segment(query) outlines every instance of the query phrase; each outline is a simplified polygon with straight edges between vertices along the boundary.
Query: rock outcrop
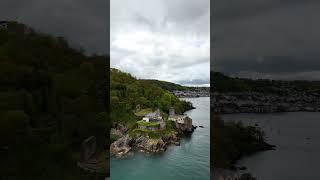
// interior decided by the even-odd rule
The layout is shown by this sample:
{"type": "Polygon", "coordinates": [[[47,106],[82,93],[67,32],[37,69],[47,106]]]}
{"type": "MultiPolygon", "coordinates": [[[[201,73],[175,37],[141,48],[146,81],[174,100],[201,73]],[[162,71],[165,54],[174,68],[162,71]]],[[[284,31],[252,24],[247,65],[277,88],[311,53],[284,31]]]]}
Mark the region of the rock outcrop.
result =
{"type": "Polygon", "coordinates": [[[131,145],[134,143],[133,139],[127,135],[125,136],[120,138],[116,141],[111,144],[110,149],[110,154],[120,158],[123,157],[124,157],[128,154],[131,149],[131,145]]]}
{"type": "Polygon", "coordinates": [[[193,125],[189,123],[185,123],[183,124],[175,122],[175,126],[179,134],[185,135],[189,135],[194,132],[195,126],[193,126],[193,125]]]}
{"type": "Polygon", "coordinates": [[[159,132],[157,136],[152,136],[153,138],[149,137],[149,134],[141,134],[129,135],[127,126],[120,124],[113,124],[113,128],[112,128],[110,133],[114,138],[115,141],[111,144],[110,149],[110,154],[119,158],[126,157],[129,153],[133,151],[137,151],[149,153],[157,153],[162,152],[166,150],[168,145],[172,144],[176,145],[180,145],[180,136],[185,135],[189,135],[193,132],[196,127],[192,125],[192,120],[189,116],[182,115],[183,118],[173,119],[175,120],[170,122],[174,123],[172,131],[174,132],[166,133],[164,136],[160,130],[150,131],[151,132],[159,132]]]}
{"type": "Polygon", "coordinates": [[[157,139],[151,139],[141,136],[136,139],[135,140],[134,144],[133,144],[135,149],[146,152],[155,153],[162,152],[166,150],[166,144],[161,138],[157,139]]]}
{"type": "Polygon", "coordinates": [[[180,138],[178,132],[177,132],[172,134],[173,135],[154,139],[155,138],[144,137],[146,136],[131,137],[128,135],[126,135],[120,138],[111,144],[110,149],[110,154],[119,158],[121,158],[126,157],[129,153],[133,151],[137,151],[149,153],[155,153],[164,152],[167,148],[168,145],[172,144],[176,145],[180,145],[180,138]]]}
{"type": "Polygon", "coordinates": [[[164,142],[168,143],[166,144],[171,144],[180,145],[180,138],[178,132],[175,132],[177,133],[170,135],[172,136],[166,137],[164,137],[162,138],[164,142]]]}
{"type": "MultiPolygon", "coordinates": [[[[174,124],[175,128],[177,131],[179,135],[189,135],[194,132],[194,131],[196,128],[192,123],[192,119],[189,117],[185,115],[184,115],[182,119],[174,120],[174,124]]],[[[178,117],[180,117],[179,115],[178,117]]]]}

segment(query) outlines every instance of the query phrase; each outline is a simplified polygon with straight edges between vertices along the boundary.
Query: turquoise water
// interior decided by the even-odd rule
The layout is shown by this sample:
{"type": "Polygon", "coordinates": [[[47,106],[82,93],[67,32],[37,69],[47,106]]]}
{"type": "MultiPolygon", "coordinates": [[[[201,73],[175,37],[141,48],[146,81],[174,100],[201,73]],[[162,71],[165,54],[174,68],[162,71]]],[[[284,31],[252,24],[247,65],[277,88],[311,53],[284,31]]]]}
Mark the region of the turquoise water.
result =
{"type": "Polygon", "coordinates": [[[125,159],[111,158],[111,180],[210,180],[210,168],[209,163],[210,159],[209,155],[210,151],[210,98],[206,97],[202,97],[200,98],[188,98],[184,100],[191,101],[196,109],[186,112],[193,120],[193,124],[197,126],[201,124],[205,128],[197,128],[190,138],[182,138],[180,146],[175,146],[173,145],[168,147],[167,151],[156,155],[149,155],[137,152],[125,159]]]}

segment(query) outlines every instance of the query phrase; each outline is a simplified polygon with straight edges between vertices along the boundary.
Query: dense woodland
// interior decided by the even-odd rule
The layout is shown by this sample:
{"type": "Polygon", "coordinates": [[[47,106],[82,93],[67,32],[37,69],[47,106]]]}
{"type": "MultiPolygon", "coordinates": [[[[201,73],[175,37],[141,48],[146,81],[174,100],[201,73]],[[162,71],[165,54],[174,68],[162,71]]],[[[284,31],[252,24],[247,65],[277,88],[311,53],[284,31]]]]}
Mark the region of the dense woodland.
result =
{"type": "Polygon", "coordinates": [[[198,91],[200,90],[209,91],[210,88],[208,87],[196,87],[188,86],[184,86],[170,82],[165,81],[155,80],[143,79],[145,80],[141,80],[155,85],[160,87],[171,92],[176,91],[198,91]]]}
{"type": "Polygon", "coordinates": [[[179,90],[184,91],[182,90],[187,90],[190,88],[188,87],[177,84],[165,81],[155,80],[150,80],[144,79],[146,80],[140,80],[143,81],[146,83],[152,84],[156,86],[158,86],[164,89],[173,92],[171,91],[179,90]]]}
{"type": "Polygon", "coordinates": [[[251,91],[265,93],[270,93],[277,94],[286,93],[282,91],[285,89],[290,89],[294,91],[302,92],[306,92],[310,91],[315,92],[320,92],[320,81],[314,81],[296,80],[288,81],[280,80],[258,79],[255,80],[242,78],[232,77],[227,76],[219,72],[211,72],[212,86],[214,91],[219,92],[238,92],[251,91]]]}
{"type": "Polygon", "coordinates": [[[109,102],[107,91],[108,69],[108,57],[95,55],[89,56],[85,55],[83,51],[72,48],[63,37],[55,37],[35,31],[25,25],[14,22],[9,22],[8,27],[0,27],[0,140],[0,179],[24,179],[41,180],[60,179],[77,180],[93,178],[90,174],[84,173],[75,164],[80,158],[81,144],[84,139],[90,136],[96,136],[98,141],[98,152],[104,152],[109,146],[109,124],[107,111],[109,102]]]}
{"type": "MultiPolygon", "coordinates": [[[[192,104],[186,101],[180,100],[169,91],[163,88],[163,86],[159,85],[160,81],[140,80],[135,78],[128,73],[123,72],[117,69],[110,69],[110,79],[111,113],[111,122],[120,122],[126,124],[134,124],[138,119],[134,114],[135,110],[140,109],[145,109],[150,108],[154,110],[158,107],[164,113],[168,113],[170,107],[173,106],[177,113],[182,113],[192,108],[192,104]]],[[[179,86],[179,85],[168,83],[174,86],[179,86]]]]}

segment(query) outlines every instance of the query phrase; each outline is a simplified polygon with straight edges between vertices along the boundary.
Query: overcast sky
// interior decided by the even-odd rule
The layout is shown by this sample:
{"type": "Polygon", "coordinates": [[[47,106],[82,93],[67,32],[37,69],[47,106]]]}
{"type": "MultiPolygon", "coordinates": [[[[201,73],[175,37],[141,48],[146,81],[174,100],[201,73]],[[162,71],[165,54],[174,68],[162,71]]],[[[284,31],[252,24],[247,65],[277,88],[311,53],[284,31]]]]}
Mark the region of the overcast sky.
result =
{"type": "Polygon", "coordinates": [[[320,25],[319,21],[320,13],[320,1],[316,0],[219,0],[215,0],[215,12],[213,17],[215,40],[214,44],[216,52],[211,64],[214,70],[237,76],[257,78],[257,77],[277,79],[303,79],[320,80],[320,32],[320,25]]]}
{"type": "Polygon", "coordinates": [[[130,73],[138,78],[165,80],[185,85],[200,86],[209,84],[210,64],[210,0],[115,0],[111,0],[110,25],[111,23],[110,36],[110,40],[111,66],[130,73]]]}
{"type": "Polygon", "coordinates": [[[85,51],[89,53],[106,54],[109,43],[108,35],[107,23],[109,19],[108,14],[108,0],[28,0],[0,0],[0,20],[15,20],[28,25],[42,32],[51,34],[57,36],[63,36],[75,47],[81,47],[85,49],[85,51]]]}

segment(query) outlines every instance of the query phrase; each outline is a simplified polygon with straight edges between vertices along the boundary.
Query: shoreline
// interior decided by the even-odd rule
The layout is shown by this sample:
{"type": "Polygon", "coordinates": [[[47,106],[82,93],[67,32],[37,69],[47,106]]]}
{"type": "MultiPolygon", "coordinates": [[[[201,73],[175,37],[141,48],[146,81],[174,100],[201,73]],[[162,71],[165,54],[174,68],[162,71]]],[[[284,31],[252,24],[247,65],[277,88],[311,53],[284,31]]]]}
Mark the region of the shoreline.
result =
{"type": "MultiPolygon", "coordinates": [[[[118,139],[110,145],[110,152],[112,157],[121,158],[119,159],[126,158],[129,154],[133,154],[137,152],[148,154],[156,154],[164,152],[167,150],[168,146],[174,145],[179,147],[180,145],[181,138],[187,137],[192,135],[194,131],[197,127],[192,124],[190,128],[183,127],[175,121],[174,124],[175,133],[173,133],[169,136],[162,136],[158,138],[151,138],[148,136],[141,135],[139,136],[129,136],[128,128],[124,125],[120,125],[125,127],[126,131],[122,134],[120,131],[122,137],[118,139]]],[[[197,108],[193,106],[182,114],[197,108]]],[[[113,131],[119,131],[117,128],[113,131]]]]}
{"type": "MultiPolygon", "coordinates": [[[[252,175],[254,175],[263,179],[270,179],[271,176],[267,174],[264,170],[270,168],[270,171],[275,170],[279,167],[284,165],[281,160],[290,162],[287,168],[295,170],[296,171],[302,168],[302,173],[296,172],[297,178],[293,179],[301,179],[301,176],[309,174],[309,170],[303,169],[304,165],[298,164],[290,164],[295,162],[293,159],[291,162],[291,158],[296,157],[304,157],[302,158],[298,158],[297,163],[302,159],[310,157],[311,164],[317,164],[318,160],[314,159],[315,155],[316,155],[315,150],[319,148],[318,142],[319,138],[319,134],[317,130],[319,112],[290,112],[286,113],[278,113],[274,115],[245,114],[243,115],[226,115],[226,120],[232,120],[234,119],[244,121],[246,119],[251,119],[254,121],[248,121],[243,124],[253,124],[257,123],[260,127],[262,127],[268,137],[268,142],[277,145],[276,151],[267,151],[255,154],[251,156],[244,157],[236,164],[239,166],[246,166],[252,175]],[[314,153],[309,154],[302,149],[307,149],[314,153]]],[[[274,179],[287,179],[287,174],[291,171],[280,172],[282,171],[277,171],[278,176],[275,176],[274,179]]],[[[310,176],[317,177],[316,173],[311,173],[310,176]]],[[[311,167],[315,170],[314,166],[309,166],[311,167]]]]}
{"type": "Polygon", "coordinates": [[[218,174],[213,175],[218,179],[220,178],[227,179],[225,178],[234,179],[250,179],[254,180],[250,173],[245,171],[248,168],[244,166],[239,166],[238,162],[242,159],[249,156],[253,155],[259,152],[266,151],[275,150],[276,146],[268,143],[265,138],[264,133],[258,125],[253,126],[249,125],[244,125],[236,121],[226,121],[223,117],[224,114],[217,114],[217,112],[213,115],[214,117],[215,131],[213,132],[218,133],[213,137],[219,137],[213,140],[216,142],[215,146],[221,148],[215,148],[214,157],[220,157],[218,161],[214,162],[214,169],[218,169],[218,174]],[[224,150],[229,149],[229,152],[224,150]]]}

